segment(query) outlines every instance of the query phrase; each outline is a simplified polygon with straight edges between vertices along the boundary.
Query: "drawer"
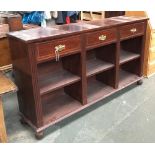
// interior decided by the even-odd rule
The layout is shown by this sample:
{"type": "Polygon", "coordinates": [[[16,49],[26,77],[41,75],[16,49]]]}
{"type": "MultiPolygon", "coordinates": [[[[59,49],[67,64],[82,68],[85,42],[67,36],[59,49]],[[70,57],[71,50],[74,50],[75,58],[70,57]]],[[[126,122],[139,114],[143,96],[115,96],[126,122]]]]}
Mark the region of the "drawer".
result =
{"type": "Polygon", "coordinates": [[[117,40],[116,31],[116,29],[115,28],[111,28],[111,29],[96,31],[97,32],[88,33],[86,37],[87,38],[86,41],[87,39],[86,45],[87,43],[87,47],[97,45],[103,45],[103,44],[112,42],[117,40]]]}
{"type": "Polygon", "coordinates": [[[144,34],[144,22],[140,22],[142,23],[136,23],[128,25],[122,26],[120,28],[120,38],[122,39],[138,35],[143,34],[144,34]]]}
{"type": "Polygon", "coordinates": [[[57,55],[56,57],[57,53],[56,55],[56,50],[58,51],[59,57],[67,55],[78,52],[80,52],[81,48],[80,36],[79,35],[77,36],[64,38],[62,39],[57,39],[50,41],[39,43],[36,44],[37,52],[37,61],[42,61],[50,59],[56,59],[57,55]]]}

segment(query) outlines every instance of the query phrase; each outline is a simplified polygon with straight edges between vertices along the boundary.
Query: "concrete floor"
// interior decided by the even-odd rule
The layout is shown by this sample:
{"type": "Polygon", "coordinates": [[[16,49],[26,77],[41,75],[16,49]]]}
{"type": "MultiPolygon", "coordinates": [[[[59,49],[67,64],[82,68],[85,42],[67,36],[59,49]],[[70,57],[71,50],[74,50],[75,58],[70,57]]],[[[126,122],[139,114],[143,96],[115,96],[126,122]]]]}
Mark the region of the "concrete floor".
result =
{"type": "Polygon", "coordinates": [[[35,139],[33,130],[28,126],[22,126],[19,121],[20,118],[18,114],[18,105],[17,98],[16,94],[8,94],[4,96],[4,108],[6,124],[9,142],[17,143],[24,142],[36,142],[40,143],[45,142],[50,142],[59,143],[68,142],[70,143],[75,142],[79,143],[84,142],[105,142],[109,143],[118,142],[124,143],[131,142],[155,142],[155,76],[153,76],[148,79],[144,79],[144,82],[142,86],[133,85],[122,91],[106,99],[101,101],[87,109],[66,119],[59,123],[49,128],[45,132],[45,138],[39,141],[35,139]]]}

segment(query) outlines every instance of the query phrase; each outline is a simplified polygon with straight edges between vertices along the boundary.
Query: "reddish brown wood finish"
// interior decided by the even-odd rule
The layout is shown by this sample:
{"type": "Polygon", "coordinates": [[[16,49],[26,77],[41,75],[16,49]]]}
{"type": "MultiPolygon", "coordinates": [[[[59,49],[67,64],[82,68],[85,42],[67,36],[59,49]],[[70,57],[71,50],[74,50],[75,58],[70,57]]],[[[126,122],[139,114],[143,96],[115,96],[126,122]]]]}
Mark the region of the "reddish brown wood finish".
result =
{"type": "Polygon", "coordinates": [[[9,17],[6,18],[7,22],[9,25],[10,32],[11,31],[16,31],[23,30],[22,17],[18,15],[13,15],[15,16],[9,17]]]}
{"type": "Polygon", "coordinates": [[[86,39],[86,44],[88,47],[92,47],[93,45],[97,46],[98,45],[105,45],[103,44],[108,43],[115,42],[117,40],[116,31],[116,29],[114,28],[110,29],[101,31],[91,32],[93,33],[88,33],[86,37],[87,41],[86,39]],[[106,37],[105,40],[100,40],[99,37],[102,36],[102,35],[106,37]]]}
{"type": "Polygon", "coordinates": [[[110,95],[142,79],[142,71],[144,55],[144,48],[146,24],[147,20],[144,18],[138,18],[115,17],[107,19],[83,23],[78,23],[69,25],[57,26],[53,28],[42,28],[17,32],[9,34],[9,38],[13,61],[13,65],[15,73],[15,79],[16,83],[19,88],[18,96],[20,111],[22,113],[22,117],[33,127],[38,134],[48,127],[72,115],[110,95]],[[54,52],[54,47],[60,44],[65,44],[65,49],[61,52],[60,60],[56,63],[54,52]],[[128,31],[134,26],[137,30],[133,36],[128,31]],[[99,35],[107,35],[106,40],[99,41],[99,35]]]}
{"type": "Polygon", "coordinates": [[[140,23],[137,23],[124,26],[121,26],[120,29],[120,37],[121,39],[125,39],[131,37],[139,35],[143,35],[144,34],[145,26],[144,22],[140,23]]]}
{"type": "Polygon", "coordinates": [[[45,63],[39,64],[38,65],[38,75],[40,90],[40,94],[42,95],[48,93],[57,89],[68,85],[81,80],[80,76],[80,72],[78,67],[76,67],[80,62],[80,54],[76,54],[76,55],[73,56],[73,55],[62,58],[63,59],[58,62],[55,62],[55,60],[50,61],[45,63]]]}
{"type": "Polygon", "coordinates": [[[107,85],[102,82],[95,79],[95,77],[90,77],[92,78],[88,79],[88,103],[91,104],[97,101],[101,101],[100,100],[105,98],[107,96],[114,91],[115,91],[115,89],[107,85]]]}
{"type": "Polygon", "coordinates": [[[90,76],[96,75],[94,74],[99,73],[112,68],[115,66],[111,63],[106,62],[95,58],[90,58],[92,59],[87,60],[87,74],[88,78],[90,76]]]}
{"type": "Polygon", "coordinates": [[[12,63],[10,51],[9,47],[8,40],[7,38],[0,38],[0,67],[8,65],[12,63]]]}
{"type": "Polygon", "coordinates": [[[140,54],[130,52],[122,50],[121,52],[120,50],[120,64],[122,64],[128,62],[130,59],[130,61],[136,59],[140,57],[140,54]]]}
{"type": "Polygon", "coordinates": [[[60,52],[58,53],[60,53],[60,57],[74,53],[79,52],[81,50],[80,41],[80,36],[76,36],[72,37],[69,37],[61,39],[58,39],[48,42],[37,43],[36,46],[38,55],[37,58],[38,61],[41,62],[45,60],[53,59],[54,58],[55,60],[56,56],[55,51],[55,47],[61,45],[65,45],[65,49],[60,52]]]}

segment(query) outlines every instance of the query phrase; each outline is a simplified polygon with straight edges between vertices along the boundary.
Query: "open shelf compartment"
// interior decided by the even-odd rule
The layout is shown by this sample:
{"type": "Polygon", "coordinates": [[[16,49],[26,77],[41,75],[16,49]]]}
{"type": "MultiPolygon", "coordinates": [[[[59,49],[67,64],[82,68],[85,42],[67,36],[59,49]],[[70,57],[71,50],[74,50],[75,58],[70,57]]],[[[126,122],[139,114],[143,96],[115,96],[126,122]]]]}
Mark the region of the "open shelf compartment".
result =
{"type": "Polygon", "coordinates": [[[86,75],[87,73],[87,77],[89,77],[99,73],[105,71],[114,67],[115,61],[116,57],[115,59],[116,53],[116,44],[113,43],[113,44],[108,45],[93,49],[94,50],[88,50],[86,54],[87,61],[86,62],[87,68],[86,68],[87,70],[86,75]]]}
{"type": "Polygon", "coordinates": [[[44,125],[48,125],[48,124],[57,122],[64,118],[68,116],[73,112],[74,112],[80,108],[82,107],[82,105],[79,101],[72,97],[67,93],[66,94],[65,88],[62,88],[60,89],[42,96],[42,100],[43,114],[43,121],[44,125]]]}
{"type": "Polygon", "coordinates": [[[120,64],[123,64],[133,60],[136,59],[140,58],[142,51],[142,36],[138,36],[140,37],[131,38],[126,40],[121,41],[120,44],[120,64]]]}
{"type": "Polygon", "coordinates": [[[123,64],[129,61],[136,59],[140,57],[140,54],[130,52],[122,50],[120,52],[120,64],[123,64]]]}
{"type": "Polygon", "coordinates": [[[129,62],[121,65],[120,67],[119,78],[119,88],[122,88],[127,86],[142,79],[140,66],[141,68],[140,63],[140,58],[138,59],[136,59],[129,62]]]}
{"type": "Polygon", "coordinates": [[[114,69],[110,69],[112,70],[108,70],[104,72],[98,74],[94,76],[90,77],[86,80],[88,80],[87,82],[88,88],[87,90],[88,104],[91,104],[101,100],[102,99],[108,96],[115,91],[114,86],[115,88],[115,77],[114,73],[115,75],[114,69]]]}
{"type": "Polygon", "coordinates": [[[39,64],[38,65],[38,78],[40,89],[40,94],[43,95],[50,92],[63,87],[71,84],[81,80],[80,75],[80,68],[76,67],[79,65],[80,61],[80,54],[76,54],[74,55],[62,58],[61,60],[57,62],[54,60],[39,64]]]}

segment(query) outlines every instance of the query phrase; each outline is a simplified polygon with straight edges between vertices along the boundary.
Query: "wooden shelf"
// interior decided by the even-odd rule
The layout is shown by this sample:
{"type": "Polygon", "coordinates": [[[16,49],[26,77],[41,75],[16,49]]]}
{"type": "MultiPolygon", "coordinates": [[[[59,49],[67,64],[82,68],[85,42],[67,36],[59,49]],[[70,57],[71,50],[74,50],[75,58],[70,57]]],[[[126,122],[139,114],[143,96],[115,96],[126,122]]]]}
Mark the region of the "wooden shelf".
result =
{"type": "Polygon", "coordinates": [[[123,64],[129,61],[136,59],[140,57],[140,54],[130,52],[122,50],[120,52],[120,64],[123,64]]]}
{"type": "Polygon", "coordinates": [[[54,92],[50,95],[45,97],[42,101],[43,110],[44,114],[43,120],[45,126],[46,125],[52,123],[54,123],[56,120],[57,122],[64,118],[71,113],[74,112],[81,107],[82,107],[82,104],[68,95],[62,90],[59,91],[55,92],[54,92]]]}
{"type": "Polygon", "coordinates": [[[130,85],[135,82],[139,81],[142,77],[137,76],[139,75],[133,74],[132,73],[122,70],[120,70],[119,84],[119,88],[123,88],[129,85],[130,85]]]}
{"type": "Polygon", "coordinates": [[[94,58],[92,59],[87,60],[87,76],[89,77],[96,74],[106,70],[110,69],[114,67],[114,64],[107,62],[94,58]]]}
{"type": "Polygon", "coordinates": [[[91,104],[95,102],[99,101],[104,98],[106,97],[115,91],[115,89],[109,86],[104,84],[104,83],[101,82],[96,80],[93,78],[94,79],[90,79],[88,82],[88,104],[91,104]]]}
{"type": "Polygon", "coordinates": [[[53,74],[53,73],[44,74],[44,75],[39,77],[40,89],[40,94],[43,95],[50,92],[63,87],[78,81],[80,81],[80,77],[73,74],[67,71],[67,70],[62,69],[58,71],[53,74]]]}

